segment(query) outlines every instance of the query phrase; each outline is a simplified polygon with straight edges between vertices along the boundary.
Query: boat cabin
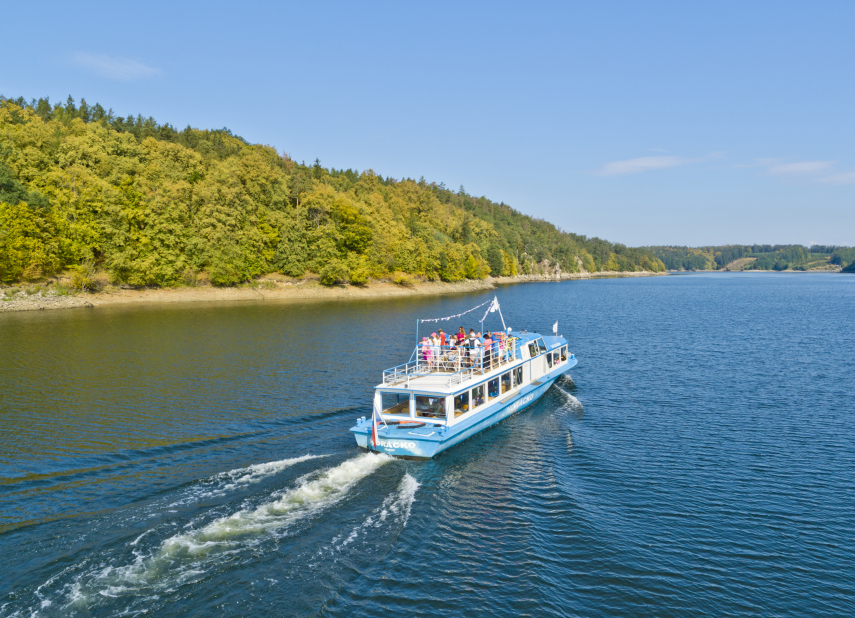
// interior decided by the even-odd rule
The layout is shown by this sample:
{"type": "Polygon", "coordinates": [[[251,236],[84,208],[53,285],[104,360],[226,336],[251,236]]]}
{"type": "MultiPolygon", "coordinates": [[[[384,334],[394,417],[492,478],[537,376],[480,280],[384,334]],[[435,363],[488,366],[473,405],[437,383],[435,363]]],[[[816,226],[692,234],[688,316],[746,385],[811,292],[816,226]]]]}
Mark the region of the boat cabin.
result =
{"type": "Polygon", "coordinates": [[[566,340],[561,337],[548,337],[532,333],[510,331],[501,348],[493,345],[492,349],[426,345],[417,346],[409,363],[383,371],[383,382],[375,388],[375,404],[386,421],[416,421],[438,426],[450,426],[465,420],[485,406],[511,398],[522,388],[571,360],[566,340]]]}

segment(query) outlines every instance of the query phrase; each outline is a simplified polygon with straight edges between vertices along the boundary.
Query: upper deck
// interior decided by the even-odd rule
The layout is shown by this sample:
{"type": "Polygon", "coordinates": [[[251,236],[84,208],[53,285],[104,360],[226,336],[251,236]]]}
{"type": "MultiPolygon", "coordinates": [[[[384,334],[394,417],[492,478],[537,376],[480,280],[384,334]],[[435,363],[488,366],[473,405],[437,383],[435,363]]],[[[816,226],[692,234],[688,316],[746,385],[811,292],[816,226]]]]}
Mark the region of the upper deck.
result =
{"type": "Polygon", "coordinates": [[[480,346],[476,347],[437,346],[430,344],[421,344],[416,347],[409,362],[383,371],[383,382],[376,387],[386,390],[416,390],[447,394],[466,388],[469,383],[501,373],[566,342],[562,337],[544,337],[536,333],[512,332],[498,346],[494,344],[489,351],[480,346]]]}

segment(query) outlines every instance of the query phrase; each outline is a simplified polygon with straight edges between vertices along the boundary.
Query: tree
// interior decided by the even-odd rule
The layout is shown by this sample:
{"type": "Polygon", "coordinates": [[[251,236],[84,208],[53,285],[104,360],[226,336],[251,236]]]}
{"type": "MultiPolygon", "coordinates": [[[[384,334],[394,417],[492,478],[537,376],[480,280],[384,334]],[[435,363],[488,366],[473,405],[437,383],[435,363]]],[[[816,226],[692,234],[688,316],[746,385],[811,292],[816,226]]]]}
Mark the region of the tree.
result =
{"type": "Polygon", "coordinates": [[[491,273],[495,276],[501,276],[504,272],[504,268],[505,266],[503,253],[501,249],[495,245],[491,245],[487,252],[487,261],[489,265],[491,273]]]}

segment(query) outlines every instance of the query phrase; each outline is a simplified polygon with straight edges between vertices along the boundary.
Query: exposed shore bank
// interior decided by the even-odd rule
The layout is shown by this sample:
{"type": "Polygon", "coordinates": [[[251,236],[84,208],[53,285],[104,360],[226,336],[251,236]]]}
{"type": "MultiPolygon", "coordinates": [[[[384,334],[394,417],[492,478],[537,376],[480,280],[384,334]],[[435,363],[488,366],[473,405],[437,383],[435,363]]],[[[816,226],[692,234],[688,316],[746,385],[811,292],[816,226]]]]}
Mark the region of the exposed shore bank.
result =
{"type": "Polygon", "coordinates": [[[496,289],[497,285],[515,283],[557,281],[575,279],[663,275],[668,273],[639,272],[625,273],[604,272],[600,273],[562,273],[558,275],[523,275],[456,282],[416,282],[409,287],[387,282],[372,282],[365,286],[342,285],[322,286],[315,280],[286,281],[262,278],[252,286],[228,287],[223,288],[210,286],[142,289],[108,288],[98,292],[61,295],[46,289],[30,294],[22,290],[0,301],[0,312],[46,310],[72,308],[88,308],[114,305],[233,301],[261,301],[348,300],[364,298],[419,296],[454,294],[496,289]]]}

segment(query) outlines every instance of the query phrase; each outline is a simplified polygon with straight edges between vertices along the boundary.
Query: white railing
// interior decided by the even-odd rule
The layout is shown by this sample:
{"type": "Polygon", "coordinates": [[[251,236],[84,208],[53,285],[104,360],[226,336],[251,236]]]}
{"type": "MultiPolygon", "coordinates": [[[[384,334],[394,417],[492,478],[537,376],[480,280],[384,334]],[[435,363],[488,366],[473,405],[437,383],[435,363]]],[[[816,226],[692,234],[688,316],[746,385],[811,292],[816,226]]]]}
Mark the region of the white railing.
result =
{"type": "Polygon", "coordinates": [[[442,383],[449,385],[459,384],[477,375],[482,375],[520,358],[519,341],[515,338],[507,338],[500,342],[494,342],[488,351],[482,346],[439,346],[431,344],[419,344],[415,349],[410,362],[383,371],[383,385],[392,385],[422,377],[422,381],[442,383]]]}

